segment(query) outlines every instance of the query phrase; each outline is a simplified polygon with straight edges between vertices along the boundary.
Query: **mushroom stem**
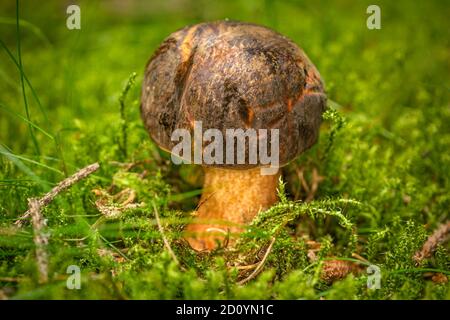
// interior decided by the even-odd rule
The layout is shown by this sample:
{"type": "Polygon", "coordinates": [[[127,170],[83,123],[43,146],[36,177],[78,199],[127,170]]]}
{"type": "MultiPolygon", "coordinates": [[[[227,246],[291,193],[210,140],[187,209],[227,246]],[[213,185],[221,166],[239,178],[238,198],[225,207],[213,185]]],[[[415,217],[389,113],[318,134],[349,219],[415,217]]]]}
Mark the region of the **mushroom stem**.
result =
{"type": "Polygon", "coordinates": [[[192,248],[198,251],[213,250],[218,244],[225,245],[235,241],[235,235],[241,233],[246,225],[248,225],[259,212],[267,209],[277,201],[277,188],[280,171],[273,175],[261,175],[260,168],[241,170],[223,169],[204,167],[205,177],[203,192],[194,220],[187,226],[185,236],[192,248]]]}

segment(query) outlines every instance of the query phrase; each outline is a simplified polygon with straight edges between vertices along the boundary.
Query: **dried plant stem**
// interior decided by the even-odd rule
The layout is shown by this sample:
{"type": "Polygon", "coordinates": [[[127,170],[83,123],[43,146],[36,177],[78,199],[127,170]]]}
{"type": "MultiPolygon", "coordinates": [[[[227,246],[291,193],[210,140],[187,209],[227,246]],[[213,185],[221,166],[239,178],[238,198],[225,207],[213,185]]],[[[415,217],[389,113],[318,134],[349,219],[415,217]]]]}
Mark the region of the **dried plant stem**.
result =
{"type": "Polygon", "coordinates": [[[270,244],[269,245],[263,258],[258,265],[254,271],[246,278],[238,282],[239,285],[242,285],[246,283],[254,278],[259,274],[263,267],[272,249],[274,243],[276,239],[277,238],[273,237],[270,244]]]}
{"type": "Polygon", "coordinates": [[[370,262],[366,259],[360,255],[354,252],[353,254],[352,252],[352,257],[353,257],[362,262],[366,264],[370,264],[370,262]]]}
{"type": "Polygon", "coordinates": [[[304,174],[305,168],[303,167],[299,167],[301,168],[296,168],[296,173],[301,184],[301,186],[297,192],[297,196],[299,195],[301,188],[303,188],[306,194],[305,202],[311,202],[314,198],[318,190],[319,185],[324,179],[324,177],[319,175],[317,168],[313,168],[312,173],[311,181],[311,185],[308,184],[305,178],[304,174]]]}
{"type": "Polygon", "coordinates": [[[0,281],[3,282],[8,282],[17,283],[23,280],[21,278],[9,277],[0,277],[0,281]]]}
{"type": "Polygon", "coordinates": [[[158,227],[159,231],[160,232],[165,246],[173,260],[175,261],[177,265],[180,265],[179,261],[176,256],[171,247],[170,244],[165,235],[164,230],[161,224],[159,216],[158,211],[154,202],[152,202],[154,213],[158,227]]]}
{"type": "MultiPolygon", "coordinates": [[[[39,207],[43,207],[50,203],[59,193],[68,188],[77,182],[83,179],[94,172],[100,168],[99,163],[94,163],[80,170],[71,176],[67,178],[62,181],[49,192],[42,197],[38,200],[39,207]]],[[[15,221],[15,225],[19,227],[23,225],[25,219],[27,219],[31,214],[30,207],[20,218],[15,221]]]]}
{"type": "Polygon", "coordinates": [[[442,244],[450,239],[450,221],[448,221],[440,225],[431,236],[429,236],[427,240],[422,247],[421,251],[416,252],[413,258],[416,262],[418,264],[424,259],[431,257],[436,250],[439,244],[442,244]]]}
{"type": "Polygon", "coordinates": [[[317,191],[320,183],[324,180],[324,177],[320,176],[317,169],[315,168],[313,168],[311,186],[306,199],[304,200],[307,202],[311,202],[314,198],[317,191]]]}
{"type": "Polygon", "coordinates": [[[236,269],[241,270],[248,270],[256,268],[259,264],[260,263],[253,263],[255,264],[247,265],[239,266],[235,266],[236,269]]]}
{"type": "Polygon", "coordinates": [[[39,283],[46,283],[48,280],[48,256],[46,248],[48,243],[48,234],[45,234],[46,223],[41,213],[41,207],[37,199],[31,198],[29,201],[29,206],[31,215],[34,234],[33,240],[35,244],[36,248],[36,257],[39,275],[39,283]]]}

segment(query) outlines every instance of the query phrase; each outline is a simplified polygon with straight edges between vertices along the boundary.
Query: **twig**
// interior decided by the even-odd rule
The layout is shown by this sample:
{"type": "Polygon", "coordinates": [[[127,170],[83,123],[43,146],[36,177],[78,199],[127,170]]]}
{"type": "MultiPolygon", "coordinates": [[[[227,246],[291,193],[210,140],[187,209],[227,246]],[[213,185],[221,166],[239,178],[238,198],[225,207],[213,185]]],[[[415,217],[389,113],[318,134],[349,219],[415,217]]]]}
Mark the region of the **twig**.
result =
{"type": "Polygon", "coordinates": [[[247,270],[256,268],[259,264],[258,263],[254,263],[254,264],[239,266],[235,266],[236,269],[241,270],[247,270]]]}
{"type": "Polygon", "coordinates": [[[215,195],[216,192],[217,194],[217,191],[214,191],[208,195],[206,199],[202,200],[201,198],[194,212],[198,212],[199,208],[211,198],[215,195]]]}
{"type": "Polygon", "coordinates": [[[44,234],[44,228],[46,227],[46,223],[41,213],[39,201],[37,199],[31,198],[29,201],[29,206],[31,214],[34,234],[34,238],[33,238],[36,248],[36,257],[39,275],[39,283],[46,283],[48,280],[48,255],[46,249],[48,242],[48,234],[44,234]]]}
{"type": "MultiPolygon", "coordinates": [[[[67,178],[62,181],[49,192],[41,198],[37,200],[40,208],[45,206],[49,204],[59,193],[68,188],[77,182],[86,177],[94,172],[99,169],[99,163],[94,163],[80,170],[71,176],[67,178]]],[[[21,217],[16,220],[14,224],[20,228],[23,224],[25,219],[31,215],[30,207],[21,217]]]]}
{"type": "Polygon", "coordinates": [[[309,191],[308,192],[307,198],[305,200],[306,202],[310,202],[313,200],[318,189],[319,184],[324,180],[324,177],[320,176],[316,168],[313,168],[312,177],[311,187],[309,191]]]}
{"type": "Polygon", "coordinates": [[[297,168],[296,171],[297,175],[299,178],[302,186],[306,192],[307,193],[311,192],[310,191],[309,185],[307,183],[304,177],[304,169],[303,167],[300,169],[297,168]]]}
{"type": "Polygon", "coordinates": [[[296,172],[301,184],[301,186],[304,190],[306,194],[305,202],[311,202],[314,198],[317,191],[320,183],[324,180],[324,177],[319,175],[317,168],[313,168],[312,173],[311,181],[311,185],[310,187],[305,179],[304,174],[304,172],[305,168],[301,167],[302,168],[296,168],[296,172]]]}
{"type": "Polygon", "coordinates": [[[440,225],[431,236],[429,236],[427,240],[424,244],[421,250],[415,253],[413,259],[418,265],[424,259],[431,257],[436,250],[439,244],[442,244],[450,239],[450,220],[445,223],[440,225]]]}
{"type": "Polygon", "coordinates": [[[126,206],[133,203],[136,197],[136,192],[133,190],[132,189],[129,193],[129,194],[126,200],[121,203],[122,206],[126,206]]]}
{"type": "Polygon", "coordinates": [[[0,282],[10,282],[17,283],[23,280],[21,278],[9,277],[0,277],[0,282]]]}
{"type": "Polygon", "coordinates": [[[176,256],[171,247],[169,242],[166,237],[162,226],[160,220],[159,216],[158,211],[154,202],[152,202],[154,213],[158,227],[159,231],[160,232],[163,239],[164,244],[170,255],[177,265],[181,265],[180,264],[176,256]]]}
{"type": "Polygon", "coordinates": [[[353,254],[352,252],[352,257],[353,257],[362,262],[368,264],[370,264],[370,262],[366,259],[360,255],[354,252],[353,254]]]}
{"type": "Polygon", "coordinates": [[[256,277],[262,269],[272,249],[273,245],[277,238],[273,237],[265,254],[263,258],[258,265],[254,271],[246,278],[238,282],[239,285],[242,285],[246,283],[256,277]]]}

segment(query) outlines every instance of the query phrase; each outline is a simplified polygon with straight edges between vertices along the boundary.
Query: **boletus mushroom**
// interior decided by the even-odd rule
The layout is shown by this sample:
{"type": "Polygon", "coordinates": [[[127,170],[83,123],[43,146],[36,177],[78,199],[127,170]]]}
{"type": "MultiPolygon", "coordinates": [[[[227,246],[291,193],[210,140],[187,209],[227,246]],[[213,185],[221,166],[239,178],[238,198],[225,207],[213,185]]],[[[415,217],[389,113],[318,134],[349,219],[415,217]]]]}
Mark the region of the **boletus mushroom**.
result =
{"type": "MultiPolygon", "coordinates": [[[[228,138],[227,133],[231,130],[257,133],[257,142],[270,140],[264,148],[251,148],[250,137],[244,136],[240,161],[238,145],[215,150],[214,158],[224,161],[201,161],[205,174],[203,192],[192,222],[186,227],[185,236],[191,247],[199,251],[215,249],[218,244],[231,244],[260,211],[267,209],[277,201],[277,188],[280,172],[278,168],[288,163],[314,144],[318,137],[321,117],[327,103],[322,80],[317,70],[303,51],[292,41],[277,32],[255,24],[227,21],[220,21],[189,26],[173,33],[162,43],[150,59],[146,67],[141,100],[141,116],[151,137],[162,149],[174,153],[174,147],[180,144],[180,139],[174,139],[173,134],[178,129],[207,139],[189,141],[193,148],[203,154],[209,146],[204,140],[220,144],[225,142],[218,134],[228,138]],[[268,164],[259,153],[262,149],[271,151],[270,155],[278,160],[269,174],[262,172],[261,167],[266,168],[268,164]]],[[[184,160],[199,157],[189,154],[183,156],[184,160]]]]}

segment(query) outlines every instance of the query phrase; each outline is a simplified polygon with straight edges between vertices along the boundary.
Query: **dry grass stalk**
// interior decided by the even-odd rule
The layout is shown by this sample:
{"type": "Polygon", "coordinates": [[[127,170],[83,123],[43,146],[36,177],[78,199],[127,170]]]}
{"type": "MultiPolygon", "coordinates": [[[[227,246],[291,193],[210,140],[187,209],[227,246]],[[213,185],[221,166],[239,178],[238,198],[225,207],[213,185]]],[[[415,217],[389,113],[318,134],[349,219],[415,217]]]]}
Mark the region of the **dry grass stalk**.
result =
{"type": "Polygon", "coordinates": [[[159,216],[158,211],[154,202],[151,204],[153,205],[154,213],[158,227],[159,231],[160,232],[163,239],[164,244],[170,255],[177,265],[180,265],[178,259],[172,249],[168,240],[165,235],[164,230],[161,224],[159,216]]]}
{"type": "Polygon", "coordinates": [[[136,198],[136,192],[129,188],[127,188],[114,195],[111,195],[106,191],[100,189],[96,189],[92,190],[95,195],[101,197],[95,203],[96,208],[102,213],[104,217],[110,219],[119,217],[124,211],[138,208],[143,207],[144,203],[133,203],[136,198]]]}
{"type": "Polygon", "coordinates": [[[313,168],[312,177],[311,186],[306,199],[304,200],[307,202],[311,202],[314,198],[317,191],[320,183],[324,180],[324,177],[319,175],[318,170],[315,168],[313,168]]]}
{"type": "Polygon", "coordinates": [[[319,185],[324,179],[324,177],[319,175],[317,168],[313,168],[312,173],[310,186],[307,182],[304,175],[305,168],[303,167],[299,167],[301,168],[296,168],[296,173],[299,180],[301,184],[301,188],[303,188],[306,194],[305,202],[311,202],[314,198],[318,190],[319,185]]]}
{"type": "Polygon", "coordinates": [[[237,283],[240,285],[242,285],[246,283],[254,278],[259,274],[263,267],[272,249],[274,243],[276,239],[277,238],[273,237],[266,251],[264,256],[257,266],[256,268],[249,276],[242,280],[237,283]]]}
{"type": "Polygon", "coordinates": [[[450,239],[450,220],[445,223],[440,225],[431,236],[429,236],[427,240],[422,247],[420,251],[416,252],[414,256],[413,255],[413,259],[418,265],[425,259],[431,257],[436,250],[439,244],[444,243],[450,239]]]}
{"type": "Polygon", "coordinates": [[[46,223],[41,213],[41,207],[37,199],[31,198],[29,201],[29,205],[33,228],[34,234],[34,238],[33,238],[36,248],[36,258],[39,275],[39,283],[46,283],[48,280],[48,254],[46,248],[48,244],[48,240],[49,236],[45,232],[46,223]]]}

